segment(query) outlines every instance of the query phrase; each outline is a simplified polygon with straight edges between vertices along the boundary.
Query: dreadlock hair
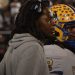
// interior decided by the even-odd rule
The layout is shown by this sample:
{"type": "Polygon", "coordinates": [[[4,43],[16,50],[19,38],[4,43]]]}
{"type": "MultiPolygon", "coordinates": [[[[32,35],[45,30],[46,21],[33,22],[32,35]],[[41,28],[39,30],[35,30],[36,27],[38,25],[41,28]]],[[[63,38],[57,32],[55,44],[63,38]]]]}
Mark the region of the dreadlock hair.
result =
{"type": "Polygon", "coordinates": [[[37,8],[37,10],[34,10],[34,6],[37,4],[38,5],[39,4],[38,0],[26,0],[28,1],[24,1],[26,2],[21,6],[20,11],[17,16],[16,19],[15,24],[15,28],[13,32],[13,34],[18,33],[18,34],[25,33],[29,33],[38,39],[41,40],[44,38],[44,34],[40,31],[42,30],[38,30],[40,29],[36,26],[36,22],[38,18],[42,15],[44,9],[48,6],[48,1],[46,0],[46,3],[45,0],[41,2],[41,10],[43,11],[40,12],[39,13],[37,8]]]}

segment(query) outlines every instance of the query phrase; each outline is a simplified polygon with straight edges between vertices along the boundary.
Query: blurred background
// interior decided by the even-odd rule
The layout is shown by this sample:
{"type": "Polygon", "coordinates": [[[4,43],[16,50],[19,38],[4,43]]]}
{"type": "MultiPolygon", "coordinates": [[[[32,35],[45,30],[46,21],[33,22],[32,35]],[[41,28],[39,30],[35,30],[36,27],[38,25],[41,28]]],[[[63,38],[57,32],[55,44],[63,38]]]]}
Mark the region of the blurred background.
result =
{"type": "Polygon", "coordinates": [[[17,0],[0,0],[0,62],[2,60],[4,53],[5,53],[8,46],[8,41],[9,41],[11,37],[11,33],[14,28],[14,21],[16,16],[18,12],[20,7],[21,7],[21,2],[17,0]]]}
{"type": "MultiPolygon", "coordinates": [[[[9,41],[11,37],[11,33],[15,26],[14,27],[14,22],[17,14],[19,11],[19,9],[24,2],[25,1],[27,0],[0,0],[0,62],[2,60],[4,53],[5,53],[8,46],[8,41],[9,41]]],[[[75,0],[49,0],[50,2],[50,6],[54,5],[55,4],[61,4],[59,3],[69,4],[75,7],[75,0]]]]}

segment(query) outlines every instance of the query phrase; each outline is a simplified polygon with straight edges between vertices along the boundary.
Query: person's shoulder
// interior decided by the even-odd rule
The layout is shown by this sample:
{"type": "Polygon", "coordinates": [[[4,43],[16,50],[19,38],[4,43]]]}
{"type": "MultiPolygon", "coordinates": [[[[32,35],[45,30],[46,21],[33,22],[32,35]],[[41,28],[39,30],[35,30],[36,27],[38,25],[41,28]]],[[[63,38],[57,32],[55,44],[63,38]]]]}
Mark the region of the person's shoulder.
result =
{"type": "Polygon", "coordinates": [[[43,47],[42,43],[37,40],[32,40],[34,41],[24,42],[22,46],[23,46],[27,48],[32,47],[40,48],[44,48],[43,47]]]}
{"type": "Polygon", "coordinates": [[[45,44],[44,49],[47,54],[49,54],[53,56],[59,56],[63,57],[67,55],[64,49],[59,46],[54,44],[55,45],[46,45],[45,44]]]}
{"type": "Polygon", "coordinates": [[[55,45],[45,45],[44,48],[47,49],[57,50],[61,50],[63,49],[59,46],[54,44],[55,45]]]}

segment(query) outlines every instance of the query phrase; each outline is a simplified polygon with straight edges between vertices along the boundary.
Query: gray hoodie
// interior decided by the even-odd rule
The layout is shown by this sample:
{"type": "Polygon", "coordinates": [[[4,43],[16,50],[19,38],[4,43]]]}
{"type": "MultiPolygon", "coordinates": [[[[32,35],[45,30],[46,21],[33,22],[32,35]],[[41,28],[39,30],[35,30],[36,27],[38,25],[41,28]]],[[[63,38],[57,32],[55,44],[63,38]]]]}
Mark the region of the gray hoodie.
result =
{"type": "Polygon", "coordinates": [[[46,61],[46,59],[44,55],[44,51],[40,42],[32,36],[29,34],[18,34],[14,35],[13,39],[9,41],[9,46],[7,51],[3,59],[0,64],[0,75],[49,75],[48,67],[46,61]]]}

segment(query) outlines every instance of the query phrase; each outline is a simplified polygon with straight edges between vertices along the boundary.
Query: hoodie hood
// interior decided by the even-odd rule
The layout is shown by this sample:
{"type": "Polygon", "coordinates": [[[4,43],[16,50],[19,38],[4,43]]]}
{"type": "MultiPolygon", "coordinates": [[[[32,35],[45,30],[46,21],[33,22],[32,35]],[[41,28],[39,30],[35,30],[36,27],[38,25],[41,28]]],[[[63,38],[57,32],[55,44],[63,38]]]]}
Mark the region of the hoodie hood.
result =
{"type": "Polygon", "coordinates": [[[26,42],[35,41],[36,41],[38,40],[31,35],[27,33],[23,34],[15,34],[11,40],[9,42],[9,46],[13,46],[11,47],[16,48],[22,44],[26,42]]]}

